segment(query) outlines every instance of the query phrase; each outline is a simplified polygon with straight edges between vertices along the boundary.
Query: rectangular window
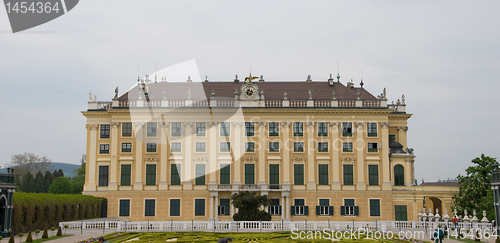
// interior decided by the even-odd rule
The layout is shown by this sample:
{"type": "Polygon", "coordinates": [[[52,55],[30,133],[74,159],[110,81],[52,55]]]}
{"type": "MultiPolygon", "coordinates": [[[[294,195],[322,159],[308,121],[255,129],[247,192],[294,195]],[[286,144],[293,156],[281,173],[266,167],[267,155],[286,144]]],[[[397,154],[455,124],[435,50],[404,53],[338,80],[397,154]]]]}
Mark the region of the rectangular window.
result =
{"type": "Polygon", "coordinates": [[[318,152],[328,152],[328,143],[326,142],[322,142],[318,143],[318,152]]]}
{"type": "Polygon", "coordinates": [[[204,216],[205,214],[205,199],[195,199],[195,216],[204,216]]]}
{"type": "Polygon", "coordinates": [[[294,142],[294,152],[304,152],[304,143],[302,142],[294,142]]]}
{"type": "Polygon", "coordinates": [[[170,216],[180,216],[180,199],[170,199],[170,216]]]}
{"type": "Polygon", "coordinates": [[[100,146],[99,153],[102,154],[109,154],[109,144],[100,144],[100,146]]]}
{"type": "Polygon", "coordinates": [[[353,185],[353,165],[343,165],[344,179],[344,185],[353,185]]]}
{"type": "Polygon", "coordinates": [[[171,164],[171,185],[180,185],[181,181],[180,175],[181,171],[181,164],[171,164]]]}
{"type": "Polygon", "coordinates": [[[145,202],[145,216],[155,216],[155,199],[146,199],[145,202]]]}
{"type": "Polygon", "coordinates": [[[302,137],[303,135],[303,123],[301,122],[294,122],[293,124],[293,128],[294,136],[302,137]]]}
{"type": "Polygon", "coordinates": [[[378,172],[378,165],[368,165],[369,179],[369,185],[379,185],[378,172]]]}
{"type": "Polygon", "coordinates": [[[368,152],[378,152],[378,143],[368,143],[368,152]]]}
{"type": "Polygon", "coordinates": [[[245,152],[255,152],[255,146],[254,142],[245,142],[245,152]]]}
{"type": "Polygon", "coordinates": [[[108,186],[108,182],[109,166],[99,166],[99,185],[97,186],[108,186]]]}
{"type": "Polygon", "coordinates": [[[377,123],[367,123],[367,136],[370,137],[377,137],[377,123]]]}
{"type": "Polygon", "coordinates": [[[269,188],[272,189],[279,189],[279,164],[270,164],[269,167],[269,184],[270,184],[269,188]]]}
{"type": "Polygon", "coordinates": [[[295,206],[293,206],[294,210],[293,208],[292,211],[293,215],[299,216],[308,215],[308,207],[304,206],[305,202],[304,203],[304,199],[295,199],[295,206]]]}
{"type": "Polygon", "coordinates": [[[247,137],[254,136],[254,123],[252,122],[245,122],[245,134],[247,137]]]}
{"type": "Polygon", "coordinates": [[[389,144],[393,142],[396,142],[396,135],[392,134],[390,134],[389,137],[389,144]]]}
{"type": "Polygon", "coordinates": [[[224,185],[230,184],[230,164],[221,164],[220,167],[220,184],[226,184],[224,185]]]}
{"type": "Polygon", "coordinates": [[[220,136],[223,137],[229,137],[230,135],[230,123],[228,122],[221,122],[220,125],[220,136]]]}
{"type": "Polygon", "coordinates": [[[281,215],[281,206],[279,204],[280,199],[271,199],[271,205],[269,207],[269,212],[272,216],[276,216],[281,215]]]}
{"type": "Polygon", "coordinates": [[[407,206],[405,205],[395,205],[395,220],[398,221],[407,221],[407,206]]]}
{"type": "Polygon", "coordinates": [[[196,168],[195,170],[196,174],[195,185],[205,185],[205,164],[196,164],[196,168]]]}
{"type": "Polygon", "coordinates": [[[230,143],[228,142],[220,142],[220,152],[230,152],[230,143]]]}
{"type": "Polygon", "coordinates": [[[353,143],[351,142],[344,142],[343,145],[343,152],[353,152],[353,143]]]}
{"type": "Polygon", "coordinates": [[[206,131],[206,123],[204,122],[196,122],[196,136],[207,136],[205,135],[206,131]]]}
{"type": "Polygon", "coordinates": [[[147,143],[147,148],[146,152],[154,153],[156,152],[156,148],[157,144],[155,143],[147,143]]]}
{"type": "Polygon", "coordinates": [[[380,216],[380,200],[378,199],[370,199],[370,216],[380,216]]]}
{"type": "Polygon", "coordinates": [[[131,165],[129,164],[125,164],[127,165],[121,165],[121,172],[120,185],[123,186],[130,186],[131,184],[131,165]]]}
{"type": "Polygon", "coordinates": [[[359,214],[359,210],[357,206],[355,206],[354,201],[354,199],[344,199],[344,206],[341,207],[341,215],[352,216],[358,215],[359,214]]]}
{"type": "Polygon", "coordinates": [[[154,164],[147,164],[146,167],[146,185],[155,185],[156,183],[156,165],[154,164]]]}
{"type": "Polygon", "coordinates": [[[318,137],[327,137],[328,135],[328,127],[326,122],[319,122],[318,125],[318,137]]]}
{"type": "Polygon", "coordinates": [[[254,184],[254,164],[245,164],[245,184],[248,185],[254,184]]]}
{"type": "Polygon", "coordinates": [[[304,165],[302,164],[295,164],[294,167],[294,185],[304,185],[304,165]]]}
{"type": "Polygon", "coordinates": [[[329,200],[330,199],[319,199],[319,207],[316,209],[318,210],[317,215],[325,216],[332,215],[333,215],[333,212],[330,212],[332,210],[333,211],[333,206],[331,210],[330,211],[329,200]]]}
{"type": "Polygon", "coordinates": [[[279,152],[279,142],[269,142],[269,152],[279,152]]]}
{"type": "Polygon", "coordinates": [[[206,143],[204,142],[196,142],[196,152],[205,152],[206,150],[206,143]]]}
{"type": "Polygon", "coordinates": [[[269,136],[279,136],[279,122],[270,122],[269,125],[269,136]]]}
{"type": "Polygon", "coordinates": [[[127,217],[130,216],[130,200],[128,199],[121,199],[119,202],[119,215],[120,217],[125,216],[127,217]]]}
{"type": "Polygon", "coordinates": [[[327,185],[329,184],[328,171],[328,164],[319,164],[318,167],[318,173],[319,185],[327,185]]]}
{"type": "Polygon", "coordinates": [[[130,143],[122,143],[122,147],[121,152],[131,152],[131,148],[132,144],[130,143]]]}
{"type": "Polygon", "coordinates": [[[132,135],[132,123],[122,123],[122,137],[131,137],[132,135]]]}
{"type": "Polygon", "coordinates": [[[110,138],[110,125],[108,124],[101,124],[100,127],[100,138],[103,139],[110,138]]]}
{"type": "Polygon", "coordinates": [[[148,122],[147,125],[147,137],[156,137],[157,133],[157,124],[156,122],[152,123],[154,122],[148,122]]]}
{"type": "Polygon", "coordinates": [[[171,127],[171,136],[174,137],[180,137],[182,133],[182,131],[181,122],[172,122],[171,127]]]}
{"type": "Polygon", "coordinates": [[[230,215],[230,199],[220,199],[219,211],[219,215],[230,215]]]}
{"type": "Polygon", "coordinates": [[[348,122],[343,122],[342,125],[342,136],[345,137],[352,137],[352,123],[348,122]]]}
{"type": "Polygon", "coordinates": [[[171,152],[181,152],[181,143],[179,142],[175,142],[171,143],[171,152]]]}

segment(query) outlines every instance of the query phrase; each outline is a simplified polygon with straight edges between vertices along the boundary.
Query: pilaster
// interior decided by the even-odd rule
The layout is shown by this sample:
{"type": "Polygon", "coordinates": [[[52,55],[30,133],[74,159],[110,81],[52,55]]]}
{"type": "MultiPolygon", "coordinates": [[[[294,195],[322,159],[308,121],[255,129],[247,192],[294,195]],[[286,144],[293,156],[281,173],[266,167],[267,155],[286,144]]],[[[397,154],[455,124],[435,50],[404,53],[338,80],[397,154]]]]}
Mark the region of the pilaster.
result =
{"type": "Polygon", "coordinates": [[[358,164],[357,162],[358,175],[357,177],[358,181],[356,187],[357,190],[366,190],[365,175],[365,167],[367,167],[365,162],[364,155],[364,149],[366,145],[363,138],[364,123],[362,122],[357,122],[356,124],[355,122],[356,130],[356,135],[357,137],[354,148],[356,150],[357,158],[358,164]]]}
{"type": "Polygon", "coordinates": [[[234,175],[233,181],[232,185],[241,185],[240,177],[241,159],[243,154],[242,150],[242,146],[244,146],[244,142],[242,143],[242,139],[240,138],[244,137],[244,128],[242,128],[243,124],[242,122],[233,122],[234,132],[233,131],[234,137],[234,145],[232,146],[234,158],[233,164],[231,167],[232,175],[234,175]]]}
{"type": "Polygon", "coordinates": [[[398,133],[398,142],[403,145],[403,149],[407,149],[407,135],[408,127],[406,126],[399,126],[397,127],[398,133]]]}
{"type": "Polygon", "coordinates": [[[184,157],[184,175],[183,190],[191,190],[193,189],[192,184],[192,180],[194,177],[193,162],[191,158],[192,158],[192,148],[194,148],[192,141],[193,122],[184,122],[184,125],[183,123],[185,129],[183,129],[184,135],[184,143],[183,148],[184,154],[183,159],[184,157]]]}
{"type": "Polygon", "coordinates": [[[117,169],[118,146],[118,131],[119,123],[117,122],[113,122],[110,124],[111,128],[111,141],[110,148],[111,158],[109,174],[110,174],[110,180],[108,186],[108,190],[117,190],[117,174],[118,170],[117,169]]]}
{"type": "Polygon", "coordinates": [[[380,123],[381,129],[382,147],[380,153],[382,157],[382,175],[383,181],[382,186],[382,190],[392,190],[392,184],[390,180],[390,178],[389,157],[390,150],[389,149],[389,143],[388,132],[390,124],[387,122],[382,122],[384,123],[380,123]]]}
{"type": "Polygon", "coordinates": [[[140,122],[138,122],[134,124],[136,133],[136,140],[135,153],[136,157],[134,162],[135,164],[135,180],[133,188],[133,190],[143,190],[142,176],[143,154],[143,145],[142,141],[144,134],[144,133],[143,129],[141,129],[144,125],[144,123],[140,122]]]}
{"type": "Polygon", "coordinates": [[[306,129],[307,135],[307,176],[308,174],[307,190],[316,190],[315,173],[315,157],[314,159],[315,149],[314,149],[316,146],[314,136],[314,122],[306,122],[307,130],[306,129]]]}
{"type": "Polygon", "coordinates": [[[217,147],[217,128],[218,122],[212,122],[208,124],[209,128],[208,131],[210,144],[209,142],[209,172],[210,170],[209,179],[209,186],[217,185],[216,178],[216,174],[217,168],[215,167],[216,165],[217,147]]]}
{"type": "Polygon", "coordinates": [[[266,136],[267,138],[266,131],[266,122],[258,122],[259,132],[259,149],[258,170],[258,185],[260,185],[262,189],[266,190],[267,189],[267,185],[265,180],[266,166],[266,157],[265,157],[268,146],[266,136]]]}
{"type": "Polygon", "coordinates": [[[289,189],[290,189],[291,185],[290,178],[290,162],[291,164],[290,156],[290,152],[293,151],[293,144],[290,149],[289,139],[290,135],[290,128],[291,122],[282,122],[281,125],[282,125],[283,137],[283,158],[282,162],[283,170],[283,182],[282,184],[289,189]]]}
{"type": "Polygon", "coordinates": [[[167,170],[168,164],[167,165],[168,151],[168,146],[169,148],[168,142],[166,128],[167,130],[167,124],[165,123],[161,123],[160,136],[161,136],[160,140],[161,142],[160,151],[161,155],[160,160],[160,177],[159,190],[168,190],[167,174],[167,170]]]}
{"type": "Polygon", "coordinates": [[[96,168],[97,152],[99,148],[97,146],[97,131],[98,125],[96,124],[90,124],[86,126],[89,131],[90,129],[89,147],[88,152],[89,150],[89,154],[87,162],[88,180],[85,186],[84,190],[87,191],[96,191],[96,168]]]}
{"type": "Polygon", "coordinates": [[[340,123],[338,122],[330,122],[330,126],[331,144],[331,159],[332,167],[331,165],[332,180],[332,184],[331,189],[334,190],[341,190],[340,178],[340,174],[342,170],[340,168],[339,161],[340,157],[339,156],[339,152],[341,148],[341,145],[336,145],[339,141],[339,135],[340,123]]]}

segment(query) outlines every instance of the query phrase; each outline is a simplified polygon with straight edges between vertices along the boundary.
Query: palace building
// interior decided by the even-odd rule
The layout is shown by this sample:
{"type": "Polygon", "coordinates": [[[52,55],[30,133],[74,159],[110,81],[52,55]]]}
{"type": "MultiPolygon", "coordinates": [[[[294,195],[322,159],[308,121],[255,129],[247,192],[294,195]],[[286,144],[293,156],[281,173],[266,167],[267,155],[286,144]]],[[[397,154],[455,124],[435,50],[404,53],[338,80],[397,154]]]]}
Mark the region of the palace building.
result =
{"type": "Polygon", "coordinates": [[[450,210],[453,196],[458,190],[456,183],[426,183],[417,186],[414,171],[415,155],[407,143],[408,119],[413,115],[406,113],[405,97],[388,105],[385,90],[375,97],[361,86],[357,88],[351,81],[345,85],[338,80],[312,81],[309,76],[306,81],[274,82],[249,76],[245,81],[214,82],[206,80],[202,82],[159,82],[139,79],[137,86],[119,97],[117,87],[113,101],[101,102],[90,96],[88,110],[82,112],[87,119],[86,177],[84,194],[108,198],[108,217],[118,216],[130,220],[175,221],[208,220],[229,220],[236,211],[231,204],[231,195],[243,191],[254,191],[271,199],[272,205],[266,208],[274,220],[327,221],[418,220],[418,211],[425,206],[444,215],[443,209],[450,210]]]}

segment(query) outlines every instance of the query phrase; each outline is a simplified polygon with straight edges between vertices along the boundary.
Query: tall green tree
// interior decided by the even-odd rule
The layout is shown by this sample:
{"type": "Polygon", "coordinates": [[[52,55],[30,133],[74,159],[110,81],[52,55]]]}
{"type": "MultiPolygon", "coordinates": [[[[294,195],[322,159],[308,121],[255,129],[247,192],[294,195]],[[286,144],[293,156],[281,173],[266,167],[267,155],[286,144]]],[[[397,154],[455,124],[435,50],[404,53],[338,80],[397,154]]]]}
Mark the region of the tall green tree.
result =
{"type": "Polygon", "coordinates": [[[44,179],[44,192],[48,192],[49,188],[53,181],[54,180],[53,177],[52,173],[48,170],[45,172],[44,179]]]}
{"type": "Polygon", "coordinates": [[[458,175],[458,182],[460,186],[458,195],[455,195],[455,203],[452,209],[457,209],[458,215],[463,215],[466,209],[470,215],[475,209],[479,217],[485,209],[487,213],[487,217],[490,221],[495,218],[493,192],[491,188],[492,172],[492,165],[498,165],[496,158],[489,157],[482,154],[481,156],[472,160],[473,166],[469,166],[466,170],[466,175],[458,175]]]}
{"type": "Polygon", "coordinates": [[[238,213],[233,215],[233,220],[238,221],[270,221],[271,217],[270,213],[263,210],[260,210],[262,206],[265,207],[269,206],[271,204],[271,200],[265,195],[257,195],[256,192],[243,191],[239,193],[232,195],[232,204],[238,209],[238,213]]]}
{"type": "Polygon", "coordinates": [[[55,179],[49,188],[49,193],[60,194],[72,194],[73,192],[73,188],[70,179],[66,177],[62,176],[55,179]]]}
{"type": "Polygon", "coordinates": [[[31,172],[27,172],[24,176],[22,180],[22,182],[19,189],[24,192],[33,192],[35,188],[33,187],[35,187],[33,175],[32,176],[31,172]]]}
{"type": "Polygon", "coordinates": [[[42,172],[38,171],[38,173],[36,173],[34,180],[34,187],[33,192],[38,193],[44,193],[44,176],[42,172]]]}

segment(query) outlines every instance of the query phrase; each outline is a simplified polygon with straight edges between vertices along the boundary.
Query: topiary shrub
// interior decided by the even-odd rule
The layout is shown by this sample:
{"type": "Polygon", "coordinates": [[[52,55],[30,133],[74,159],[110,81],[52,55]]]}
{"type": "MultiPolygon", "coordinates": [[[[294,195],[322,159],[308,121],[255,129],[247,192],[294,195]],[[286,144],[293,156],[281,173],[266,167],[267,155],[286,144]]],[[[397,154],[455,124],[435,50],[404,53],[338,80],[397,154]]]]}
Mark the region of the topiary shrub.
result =
{"type": "Polygon", "coordinates": [[[48,236],[47,228],[45,228],[42,235],[42,238],[46,239],[50,238],[48,236]]]}
{"type": "Polygon", "coordinates": [[[55,227],[51,227],[50,229],[52,232],[52,237],[53,235],[53,231],[55,231],[55,227]]]}
{"type": "Polygon", "coordinates": [[[10,238],[9,239],[8,243],[15,243],[14,238],[14,234],[11,234],[10,238]]]}
{"type": "Polygon", "coordinates": [[[40,230],[38,229],[36,229],[35,234],[38,239],[38,235],[40,232],[40,230]]]}
{"type": "Polygon", "coordinates": [[[58,227],[58,229],[56,235],[57,236],[62,236],[61,227],[58,227]]]}
{"type": "Polygon", "coordinates": [[[33,240],[31,232],[31,230],[28,234],[26,239],[25,242],[33,242],[33,240]]]}

